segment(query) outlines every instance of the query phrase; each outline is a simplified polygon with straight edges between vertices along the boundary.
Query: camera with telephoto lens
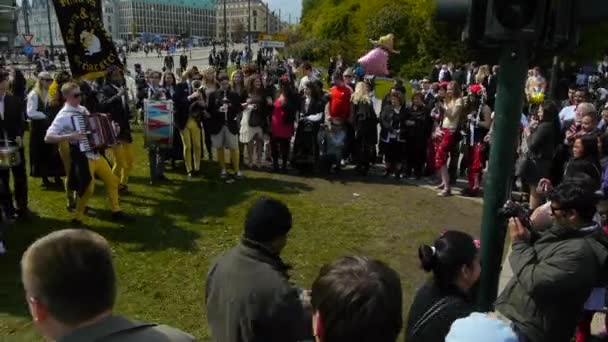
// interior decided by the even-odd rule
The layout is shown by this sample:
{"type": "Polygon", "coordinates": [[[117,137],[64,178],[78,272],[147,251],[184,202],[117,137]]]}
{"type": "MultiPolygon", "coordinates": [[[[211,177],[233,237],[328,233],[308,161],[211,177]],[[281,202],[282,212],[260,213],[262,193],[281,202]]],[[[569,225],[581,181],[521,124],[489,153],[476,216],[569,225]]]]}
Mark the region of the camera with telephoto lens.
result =
{"type": "Polygon", "coordinates": [[[513,218],[518,218],[522,224],[526,229],[531,230],[532,224],[530,217],[531,213],[529,209],[521,204],[509,200],[505,204],[498,212],[499,215],[506,220],[513,218]]]}

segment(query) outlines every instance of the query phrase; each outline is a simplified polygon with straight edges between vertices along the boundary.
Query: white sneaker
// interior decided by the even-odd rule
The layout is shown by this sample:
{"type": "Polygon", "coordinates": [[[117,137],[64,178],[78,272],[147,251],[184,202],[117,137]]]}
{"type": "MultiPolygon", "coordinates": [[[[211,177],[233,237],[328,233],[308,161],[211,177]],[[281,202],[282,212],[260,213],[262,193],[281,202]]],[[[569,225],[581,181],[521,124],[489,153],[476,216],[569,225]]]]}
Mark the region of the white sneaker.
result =
{"type": "Polygon", "coordinates": [[[221,179],[223,179],[227,178],[227,172],[226,170],[222,170],[220,176],[221,179]]]}
{"type": "Polygon", "coordinates": [[[240,171],[236,173],[236,178],[239,179],[243,179],[244,177],[244,176],[240,171]]]}
{"type": "Polygon", "coordinates": [[[6,253],[6,249],[3,243],[4,242],[0,240],[0,255],[2,255],[6,253]]]}

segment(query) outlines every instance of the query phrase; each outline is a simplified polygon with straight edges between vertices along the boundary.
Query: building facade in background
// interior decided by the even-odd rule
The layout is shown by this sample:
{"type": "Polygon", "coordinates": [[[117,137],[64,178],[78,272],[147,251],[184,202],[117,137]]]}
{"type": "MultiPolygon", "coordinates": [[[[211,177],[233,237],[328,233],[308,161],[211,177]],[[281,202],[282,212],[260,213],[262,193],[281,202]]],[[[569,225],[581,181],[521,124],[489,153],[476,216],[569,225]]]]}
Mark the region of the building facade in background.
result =
{"type": "Polygon", "coordinates": [[[5,51],[11,49],[14,45],[16,38],[16,22],[17,12],[18,8],[15,0],[0,0],[0,51],[5,51]]]}
{"type": "Polygon", "coordinates": [[[54,47],[63,47],[64,45],[59,25],[53,4],[51,0],[22,0],[21,6],[18,12],[17,25],[18,37],[16,43],[17,46],[22,46],[24,43],[22,35],[27,33],[34,34],[31,44],[35,46],[50,46],[51,35],[54,47]],[[26,28],[26,20],[25,16],[27,16],[27,21],[29,24],[29,33],[26,28]],[[49,32],[49,19],[48,12],[50,9],[50,35],[49,32]]]}
{"type": "Polygon", "coordinates": [[[105,28],[110,34],[113,40],[119,39],[120,19],[118,13],[118,0],[101,0],[102,8],[102,15],[103,23],[105,28]]]}
{"type": "Polygon", "coordinates": [[[119,19],[119,28],[118,37],[123,40],[130,40],[147,36],[156,37],[174,37],[213,38],[216,34],[216,23],[215,0],[118,0],[117,8],[119,19]]]}
{"type": "MultiPolygon", "coordinates": [[[[248,13],[249,5],[248,0],[225,0],[226,4],[226,32],[229,40],[234,41],[246,39],[248,31],[248,13]]],[[[280,32],[282,29],[279,18],[278,13],[271,10],[267,4],[260,0],[251,0],[250,4],[251,14],[251,34],[253,39],[257,39],[260,33],[273,33],[280,32]]],[[[223,41],[224,33],[224,0],[218,0],[216,5],[217,15],[217,34],[216,38],[223,41]]],[[[292,2],[297,0],[288,0],[292,2]]]]}

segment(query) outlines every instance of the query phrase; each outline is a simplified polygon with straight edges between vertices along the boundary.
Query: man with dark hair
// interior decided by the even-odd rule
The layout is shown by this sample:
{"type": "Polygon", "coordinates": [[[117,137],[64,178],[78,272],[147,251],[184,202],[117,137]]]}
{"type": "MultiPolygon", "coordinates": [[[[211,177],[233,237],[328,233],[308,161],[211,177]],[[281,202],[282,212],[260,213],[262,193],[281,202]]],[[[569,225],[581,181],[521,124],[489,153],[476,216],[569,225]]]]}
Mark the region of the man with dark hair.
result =
{"type": "Polygon", "coordinates": [[[280,255],[287,243],[287,236],[292,226],[292,216],[287,206],[278,200],[267,198],[259,198],[246,215],[244,237],[238,245],[219,258],[209,271],[206,286],[206,297],[207,317],[212,337],[215,341],[230,342],[253,341],[278,342],[292,342],[305,340],[312,337],[310,315],[300,298],[300,291],[290,284],[287,272],[289,268],[281,259],[280,255]]]}
{"type": "Polygon", "coordinates": [[[121,342],[134,341],[163,342],[181,342],[194,341],[193,337],[179,330],[163,325],[131,321],[125,317],[112,314],[116,296],[116,276],[112,260],[111,252],[108,242],[99,234],[86,230],[69,229],[54,232],[36,241],[26,250],[21,260],[22,276],[27,301],[34,323],[44,337],[50,340],[61,342],[92,341],[121,342]]]}
{"type": "Polygon", "coordinates": [[[512,253],[509,259],[514,275],[496,302],[496,310],[513,324],[522,341],[538,342],[545,341],[571,341],[585,302],[594,287],[600,287],[606,278],[605,263],[608,258],[608,240],[598,224],[592,221],[596,210],[596,199],[593,187],[582,185],[579,181],[569,180],[557,187],[549,196],[553,221],[552,227],[540,233],[530,231],[517,219],[510,219],[509,227],[512,244],[512,253]]]}
{"type": "Polygon", "coordinates": [[[387,265],[379,261],[356,256],[342,258],[322,268],[312,287],[311,299],[313,310],[313,329],[317,342],[355,341],[366,342],[395,342],[402,328],[402,290],[399,275],[387,265]]]}

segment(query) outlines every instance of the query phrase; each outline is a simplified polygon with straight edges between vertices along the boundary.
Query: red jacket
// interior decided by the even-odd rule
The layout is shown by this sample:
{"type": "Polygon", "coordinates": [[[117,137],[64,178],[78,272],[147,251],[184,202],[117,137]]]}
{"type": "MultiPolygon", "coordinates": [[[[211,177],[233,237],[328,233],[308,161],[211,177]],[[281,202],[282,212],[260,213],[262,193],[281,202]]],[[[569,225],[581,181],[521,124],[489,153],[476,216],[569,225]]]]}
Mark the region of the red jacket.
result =
{"type": "Polygon", "coordinates": [[[329,118],[338,118],[344,121],[348,121],[351,116],[351,98],[352,92],[350,88],[345,85],[340,86],[336,86],[332,87],[330,91],[331,95],[329,111],[329,118]]]}

